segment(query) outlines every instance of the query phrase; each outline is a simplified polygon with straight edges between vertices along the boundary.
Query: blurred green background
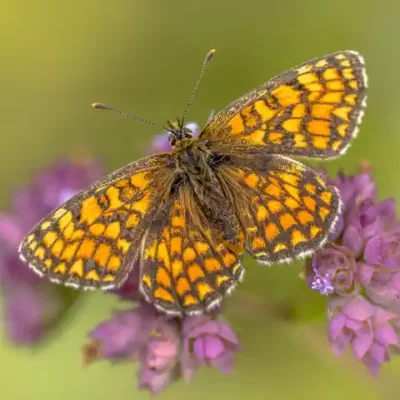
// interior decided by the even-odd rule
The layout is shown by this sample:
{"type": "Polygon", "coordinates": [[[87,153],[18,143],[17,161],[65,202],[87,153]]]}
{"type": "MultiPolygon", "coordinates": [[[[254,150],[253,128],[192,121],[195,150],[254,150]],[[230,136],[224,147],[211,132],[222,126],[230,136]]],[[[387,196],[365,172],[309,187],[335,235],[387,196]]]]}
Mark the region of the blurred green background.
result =
{"type": "MultiPolygon", "coordinates": [[[[269,78],[308,59],[341,49],[356,49],[365,56],[370,83],[368,110],[358,139],[344,158],[328,164],[331,172],[340,167],[353,172],[362,159],[371,162],[379,187],[379,197],[400,196],[397,158],[400,141],[400,73],[399,20],[400,4],[397,0],[275,1],[137,1],[73,0],[67,1],[2,1],[0,19],[0,32],[2,39],[0,87],[1,144],[0,148],[1,208],[9,206],[11,190],[30,181],[33,171],[65,155],[84,152],[103,159],[110,171],[142,155],[155,132],[152,127],[113,114],[90,109],[92,101],[105,102],[161,123],[182,113],[207,51],[214,46],[218,53],[210,65],[188,118],[203,124],[212,109],[218,109],[269,78]]],[[[228,317],[241,337],[242,347],[233,378],[222,376],[218,371],[202,369],[190,385],[180,382],[169,387],[159,398],[218,399],[222,398],[281,399],[396,399],[400,389],[400,359],[384,366],[381,376],[375,380],[349,353],[337,359],[331,353],[325,333],[324,300],[310,291],[298,277],[300,266],[265,268],[247,259],[246,283],[236,290],[230,302],[228,317]],[[295,321],[278,320],[272,316],[276,304],[294,304],[298,312],[295,321]],[[319,316],[310,320],[304,317],[309,314],[319,316]]],[[[118,304],[113,296],[96,293],[83,296],[55,338],[46,345],[33,349],[15,349],[0,337],[1,399],[108,399],[151,398],[148,394],[136,390],[135,365],[100,362],[86,369],[82,367],[80,350],[88,330],[109,315],[118,304]]]]}

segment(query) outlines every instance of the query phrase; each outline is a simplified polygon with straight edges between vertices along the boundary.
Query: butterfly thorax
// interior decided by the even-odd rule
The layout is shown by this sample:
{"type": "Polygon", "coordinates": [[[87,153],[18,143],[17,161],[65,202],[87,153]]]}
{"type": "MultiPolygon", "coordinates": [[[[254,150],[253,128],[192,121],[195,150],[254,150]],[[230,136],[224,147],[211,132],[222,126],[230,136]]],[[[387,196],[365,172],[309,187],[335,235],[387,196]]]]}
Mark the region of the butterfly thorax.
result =
{"type": "Polygon", "coordinates": [[[193,193],[195,200],[203,214],[208,220],[221,234],[226,241],[231,241],[238,237],[239,227],[233,213],[232,202],[228,195],[222,188],[218,169],[223,165],[229,164],[229,157],[223,155],[213,151],[209,147],[207,141],[203,141],[189,136],[187,132],[176,133],[173,141],[170,140],[174,157],[175,166],[175,171],[170,193],[177,195],[179,193],[193,193]]]}
{"type": "Polygon", "coordinates": [[[174,157],[176,171],[175,174],[180,175],[184,180],[193,184],[207,185],[211,178],[212,172],[211,170],[212,166],[212,153],[200,143],[194,139],[189,141],[181,141],[180,146],[174,147],[172,153],[174,157]]]}
{"type": "Polygon", "coordinates": [[[182,121],[178,120],[168,121],[168,125],[170,128],[170,133],[168,139],[172,149],[172,153],[175,159],[176,176],[180,181],[191,182],[194,184],[202,182],[207,185],[207,181],[210,181],[210,162],[212,158],[212,154],[203,141],[200,141],[193,137],[193,132],[188,128],[183,125],[182,121]]]}

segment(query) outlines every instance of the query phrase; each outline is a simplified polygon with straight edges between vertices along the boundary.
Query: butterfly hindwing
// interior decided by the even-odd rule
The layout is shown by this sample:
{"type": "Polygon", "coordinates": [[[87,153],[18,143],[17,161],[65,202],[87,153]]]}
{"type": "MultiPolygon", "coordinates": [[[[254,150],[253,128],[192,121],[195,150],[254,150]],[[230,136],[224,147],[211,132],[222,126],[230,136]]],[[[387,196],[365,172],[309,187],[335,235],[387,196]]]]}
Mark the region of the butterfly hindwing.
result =
{"type": "Polygon", "coordinates": [[[265,263],[287,262],[294,258],[309,255],[323,244],[333,228],[340,209],[340,198],[336,189],[326,184],[322,178],[314,171],[304,165],[283,156],[260,154],[256,157],[242,156],[231,156],[231,165],[221,168],[221,176],[228,182],[229,186],[235,193],[235,206],[236,214],[241,223],[245,237],[247,251],[258,260],[265,263]]]}
{"type": "Polygon", "coordinates": [[[20,255],[38,275],[44,275],[54,282],[81,288],[102,288],[107,289],[120,285],[126,278],[132,266],[143,233],[151,221],[151,217],[164,200],[165,188],[169,186],[172,175],[167,165],[170,156],[165,153],[139,160],[113,173],[72,198],[59,208],[55,210],[42,220],[26,237],[20,246],[20,255]]]}
{"type": "Polygon", "coordinates": [[[180,188],[177,198],[171,200],[170,207],[162,211],[145,234],[141,249],[140,288],[146,299],[163,311],[173,315],[198,314],[217,306],[225,295],[232,290],[241,279],[243,274],[243,269],[238,254],[225,243],[220,235],[206,218],[189,187],[180,188]]]}
{"type": "Polygon", "coordinates": [[[355,51],[342,51],[311,60],[276,77],[235,101],[214,116],[199,137],[203,140],[208,140],[215,149],[224,153],[234,153],[263,150],[271,154],[279,154],[315,158],[331,158],[344,153],[357,133],[366,103],[366,90],[367,82],[363,58],[355,51]]]}

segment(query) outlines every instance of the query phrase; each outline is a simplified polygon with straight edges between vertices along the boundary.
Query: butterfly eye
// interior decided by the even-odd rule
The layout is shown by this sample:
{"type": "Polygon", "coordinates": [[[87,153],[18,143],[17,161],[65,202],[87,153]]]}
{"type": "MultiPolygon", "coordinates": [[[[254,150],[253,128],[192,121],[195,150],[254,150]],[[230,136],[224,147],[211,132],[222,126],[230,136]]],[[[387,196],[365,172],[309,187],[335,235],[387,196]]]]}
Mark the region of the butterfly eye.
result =
{"type": "Polygon", "coordinates": [[[177,138],[176,138],[175,134],[171,133],[168,138],[168,140],[171,146],[175,146],[176,142],[177,142],[177,138]]]}
{"type": "Polygon", "coordinates": [[[182,129],[183,137],[187,138],[191,138],[193,137],[193,133],[192,132],[189,128],[185,127],[183,128],[182,129]]]}

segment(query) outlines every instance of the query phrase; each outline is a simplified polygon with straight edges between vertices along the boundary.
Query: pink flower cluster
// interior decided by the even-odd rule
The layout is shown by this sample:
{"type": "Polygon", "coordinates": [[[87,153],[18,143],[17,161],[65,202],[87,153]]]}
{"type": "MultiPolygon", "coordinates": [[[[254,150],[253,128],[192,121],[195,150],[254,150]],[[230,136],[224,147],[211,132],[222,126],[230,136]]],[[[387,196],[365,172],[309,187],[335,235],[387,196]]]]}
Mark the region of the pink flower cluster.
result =
{"type": "Polygon", "coordinates": [[[329,340],[335,355],[341,355],[347,346],[351,346],[355,356],[367,366],[373,375],[377,375],[382,364],[389,361],[391,356],[399,352],[400,342],[400,226],[396,218],[395,202],[392,198],[378,203],[376,197],[376,186],[369,172],[364,172],[352,177],[342,174],[333,182],[339,188],[344,206],[344,210],[336,227],[331,236],[332,243],[317,252],[306,266],[306,283],[313,289],[328,297],[329,340]]]}

